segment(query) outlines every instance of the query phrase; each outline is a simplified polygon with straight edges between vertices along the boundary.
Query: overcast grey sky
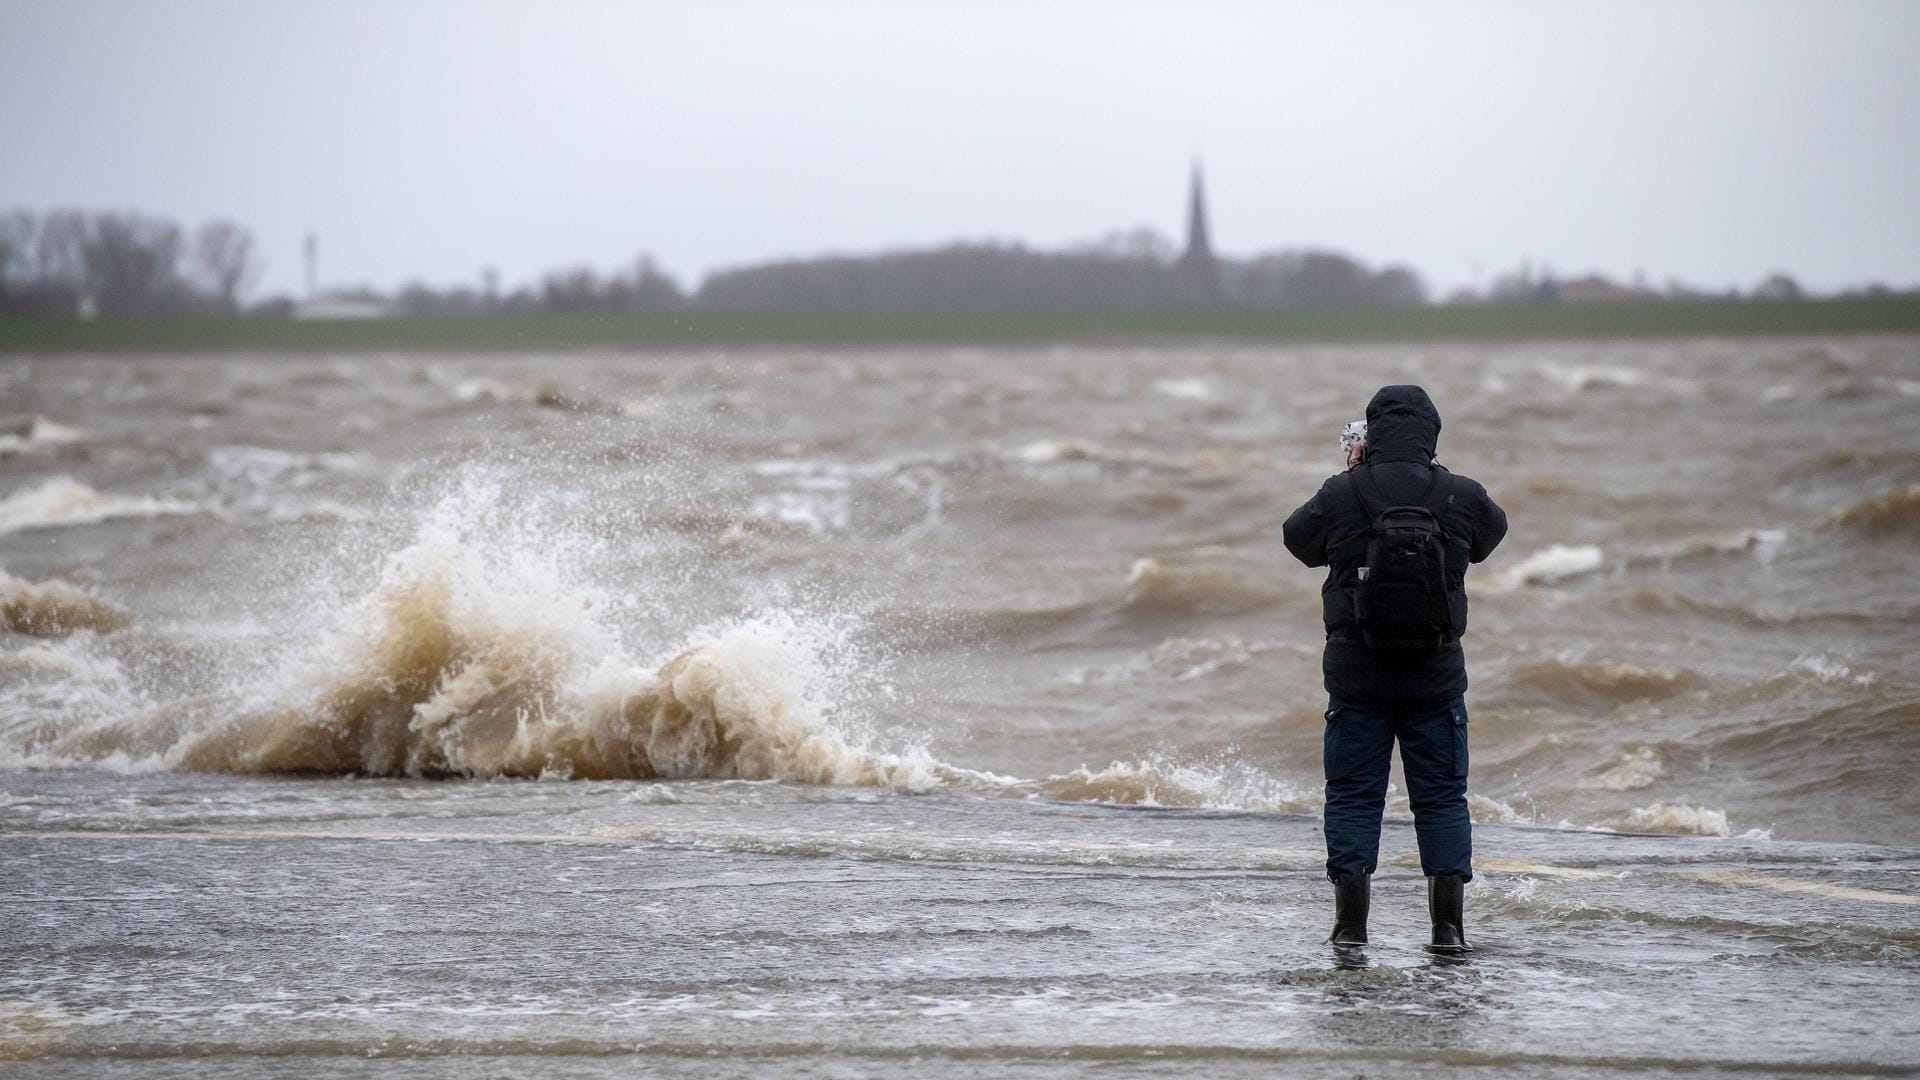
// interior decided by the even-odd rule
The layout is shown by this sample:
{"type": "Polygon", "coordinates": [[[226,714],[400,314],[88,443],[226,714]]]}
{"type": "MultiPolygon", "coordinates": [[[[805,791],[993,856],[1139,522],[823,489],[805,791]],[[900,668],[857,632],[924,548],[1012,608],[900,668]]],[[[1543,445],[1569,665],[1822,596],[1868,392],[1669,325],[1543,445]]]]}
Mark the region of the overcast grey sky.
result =
{"type": "Polygon", "coordinates": [[[1146,223],[1178,238],[1190,159],[1204,157],[1217,247],[1227,254],[1314,244],[1414,266],[1442,291],[1534,258],[1561,270],[1746,285],[1778,267],[1823,290],[1871,280],[1920,283],[1920,2],[1883,2],[1163,3],[427,3],[0,0],[0,206],[140,209],[193,221],[224,214],[254,227],[268,260],[267,290],[297,287],[302,234],[318,232],[327,282],[474,281],[491,264],[511,283],[582,260],[607,270],[647,250],[689,285],[710,269],[775,257],[998,237],[1051,247],[1146,223]]]}

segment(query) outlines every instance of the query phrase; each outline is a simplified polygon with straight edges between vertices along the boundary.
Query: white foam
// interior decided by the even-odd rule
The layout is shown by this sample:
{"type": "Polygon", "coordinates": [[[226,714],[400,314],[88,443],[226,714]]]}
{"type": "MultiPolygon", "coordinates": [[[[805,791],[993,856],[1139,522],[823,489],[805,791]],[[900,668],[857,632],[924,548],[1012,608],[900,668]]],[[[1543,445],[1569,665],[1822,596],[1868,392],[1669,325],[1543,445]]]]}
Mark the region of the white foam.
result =
{"type": "Polygon", "coordinates": [[[1529,585],[1552,584],[1595,571],[1604,566],[1604,556],[1601,547],[1590,545],[1574,546],[1555,544],[1532,554],[1493,576],[1488,586],[1495,591],[1510,591],[1529,585]]]}
{"type": "Polygon", "coordinates": [[[1030,464],[1050,464],[1065,461],[1083,461],[1098,460],[1109,455],[1106,451],[1098,445],[1082,439],[1061,438],[1040,440],[1027,444],[1015,452],[1017,459],[1030,464]]]}
{"type": "Polygon", "coordinates": [[[1647,379],[1643,372],[1616,366],[1543,364],[1538,370],[1541,375],[1559,383],[1568,390],[1575,392],[1606,388],[1629,388],[1641,385],[1647,379]]]}
{"type": "Polygon", "coordinates": [[[491,402],[510,403],[535,403],[541,400],[543,388],[535,385],[521,384],[486,378],[472,378],[460,382],[453,387],[454,399],[461,403],[491,402]]]}
{"type": "Polygon", "coordinates": [[[1789,667],[1789,672],[1811,679],[1824,685],[1851,685],[1864,688],[1872,686],[1878,679],[1872,672],[1856,673],[1845,663],[1829,655],[1823,653],[1801,655],[1789,667]]]}
{"type": "Polygon", "coordinates": [[[756,518],[802,527],[815,535],[846,531],[851,523],[852,501],[850,494],[844,491],[778,491],[755,497],[748,512],[756,518]]]}
{"type": "Polygon", "coordinates": [[[1162,395],[1178,399],[1194,401],[1209,401],[1214,396],[1207,380],[1196,378],[1188,379],[1158,379],[1152,384],[1154,390],[1162,395]]]}
{"type": "Polygon", "coordinates": [[[1706,807],[1681,804],[1655,803],[1649,806],[1632,809],[1622,818],[1608,822],[1611,827],[1629,831],[1727,837],[1731,832],[1726,812],[1706,807]]]}
{"type": "Polygon", "coordinates": [[[183,501],[140,495],[125,495],[100,492],[66,475],[47,480],[36,487],[16,491],[0,502],[0,535],[29,529],[91,524],[111,519],[193,514],[200,510],[194,505],[183,501]]]}
{"type": "Polygon", "coordinates": [[[13,430],[0,432],[0,456],[19,453],[27,453],[50,447],[75,443],[86,437],[86,433],[80,429],[60,424],[45,417],[37,415],[13,430]]]}
{"type": "Polygon", "coordinates": [[[990,778],[1003,793],[1064,800],[1152,806],[1189,807],[1299,813],[1318,807],[1317,793],[1303,791],[1261,769],[1236,760],[1216,761],[1188,761],[1152,754],[1141,760],[1112,763],[1098,770],[1085,767],[1031,781],[1016,781],[1001,777],[990,778]]]}
{"type": "Polygon", "coordinates": [[[340,477],[374,476],[378,472],[370,455],[349,453],[304,453],[259,446],[230,445],[214,448],[208,455],[209,475],[195,495],[199,505],[244,518],[263,518],[273,521],[293,521],[319,517],[350,521],[365,520],[368,512],[337,500],[315,494],[310,490],[340,477]]]}
{"type": "Polygon", "coordinates": [[[83,631],[58,642],[42,643],[0,655],[0,765],[15,767],[73,763],[92,759],[98,755],[57,753],[55,747],[60,740],[104,719],[126,717],[145,706],[118,661],[99,652],[95,635],[83,631]]]}
{"type": "Polygon", "coordinates": [[[1610,766],[1580,780],[1577,785],[1582,789],[1617,791],[1639,790],[1651,786],[1665,775],[1665,765],[1651,747],[1643,747],[1635,752],[1624,754],[1610,766]]]}
{"type": "Polygon", "coordinates": [[[1470,816],[1476,822],[1504,824],[1529,824],[1534,820],[1531,816],[1521,814],[1507,802],[1470,792],[1467,797],[1470,816]]]}

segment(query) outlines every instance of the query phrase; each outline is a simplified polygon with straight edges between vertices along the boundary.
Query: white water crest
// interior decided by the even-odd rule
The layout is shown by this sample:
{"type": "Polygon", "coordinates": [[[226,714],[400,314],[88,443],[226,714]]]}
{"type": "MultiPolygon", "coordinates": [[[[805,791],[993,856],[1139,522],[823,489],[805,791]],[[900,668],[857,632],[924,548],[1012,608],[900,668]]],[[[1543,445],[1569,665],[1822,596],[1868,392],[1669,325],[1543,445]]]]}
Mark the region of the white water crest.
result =
{"type": "Polygon", "coordinates": [[[1529,585],[1549,585],[1596,571],[1604,565],[1603,551],[1597,546],[1555,544],[1531,554],[1493,576],[1487,586],[1496,591],[1510,591],[1529,585]]]}
{"type": "Polygon", "coordinates": [[[86,432],[51,420],[43,416],[34,415],[26,418],[0,423],[0,459],[12,454],[29,453],[81,442],[86,436],[86,432]]]}
{"type": "Polygon", "coordinates": [[[126,625],[132,617],[125,609],[62,580],[31,582],[15,577],[0,568],[0,629],[37,637],[58,637],[79,630],[110,632],[126,625]]]}
{"type": "Polygon", "coordinates": [[[143,495],[128,495],[100,492],[68,476],[57,476],[33,487],[17,490],[0,501],[0,535],[31,529],[90,524],[118,518],[139,518],[197,513],[200,508],[188,502],[143,495]]]}

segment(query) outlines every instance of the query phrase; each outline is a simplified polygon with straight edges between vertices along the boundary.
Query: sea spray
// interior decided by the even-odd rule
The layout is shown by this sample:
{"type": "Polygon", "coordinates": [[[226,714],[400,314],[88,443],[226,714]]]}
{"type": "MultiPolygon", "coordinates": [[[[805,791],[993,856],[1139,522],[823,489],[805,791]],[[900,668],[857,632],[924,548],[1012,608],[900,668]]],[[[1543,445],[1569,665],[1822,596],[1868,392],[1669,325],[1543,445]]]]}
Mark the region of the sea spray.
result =
{"type": "Polygon", "coordinates": [[[868,730],[839,712],[862,693],[837,691],[874,675],[857,669],[844,621],[772,611],[687,636],[660,664],[636,663],[612,624],[622,605],[576,570],[590,540],[553,534],[549,525],[528,536],[503,514],[498,488],[476,480],[435,506],[412,543],[389,559],[373,592],[352,606],[344,625],[309,657],[273,703],[188,735],[168,756],[179,767],[201,770],[416,775],[775,779],[922,788],[935,784],[935,764],[923,754],[890,755],[873,751],[868,730]]]}

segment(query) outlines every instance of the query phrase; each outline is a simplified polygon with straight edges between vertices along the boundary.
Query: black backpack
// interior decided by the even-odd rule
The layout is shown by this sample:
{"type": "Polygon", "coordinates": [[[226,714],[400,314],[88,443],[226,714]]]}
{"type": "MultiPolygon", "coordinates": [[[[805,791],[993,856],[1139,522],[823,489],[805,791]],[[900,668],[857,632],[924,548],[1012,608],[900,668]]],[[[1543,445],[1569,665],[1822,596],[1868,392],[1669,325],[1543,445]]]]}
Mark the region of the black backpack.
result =
{"type": "Polygon", "coordinates": [[[1347,473],[1356,498],[1371,520],[1363,566],[1359,567],[1355,595],[1355,622],[1366,646],[1380,651],[1417,652],[1438,649],[1456,637],[1447,596],[1446,551],[1448,537],[1439,520],[1451,496],[1450,476],[1444,468],[1432,466],[1432,479],[1420,505],[1386,506],[1367,465],[1347,473]]]}

